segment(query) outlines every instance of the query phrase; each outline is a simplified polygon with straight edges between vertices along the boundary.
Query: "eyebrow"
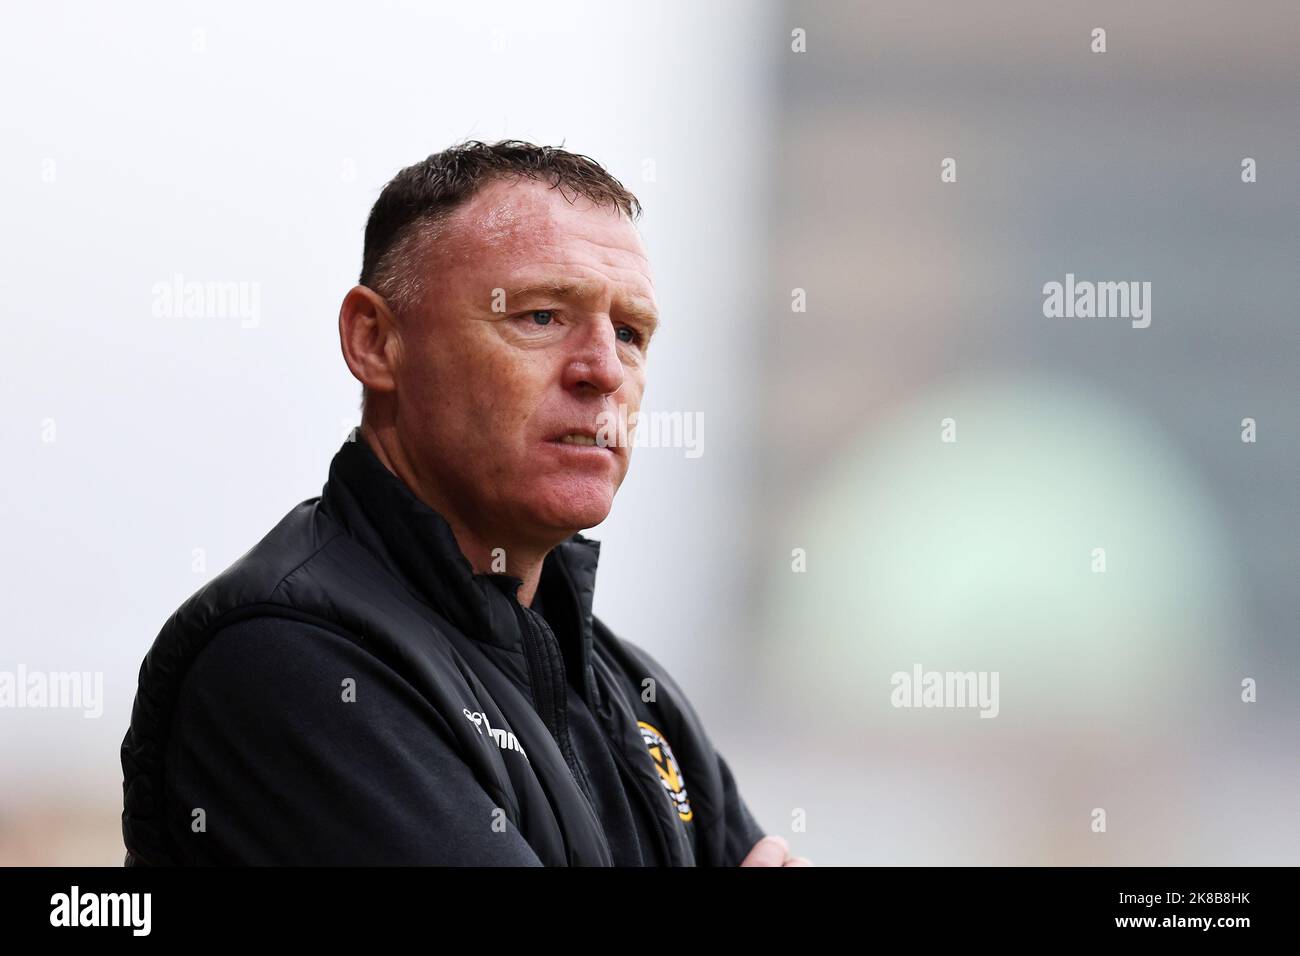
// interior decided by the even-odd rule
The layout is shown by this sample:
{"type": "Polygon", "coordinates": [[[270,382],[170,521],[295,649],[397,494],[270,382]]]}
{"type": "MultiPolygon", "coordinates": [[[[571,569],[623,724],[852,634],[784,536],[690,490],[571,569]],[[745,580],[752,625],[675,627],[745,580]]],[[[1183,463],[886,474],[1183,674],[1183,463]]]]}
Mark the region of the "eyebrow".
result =
{"type": "MultiPolygon", "coordinates": [[[[507,301],[532,297],[547,297],[559,299],[581,300],[598,298],[602,288],[598,283],[558,280],[538,282],[507,291],[507,301]]],[[[624,300],[617,306],[619,310],[636,318],[653,331],[658,327],[659,319],[656,310],[648,304],[648,300],[641,297],[636,297],[629,300],[624,300]]]]}

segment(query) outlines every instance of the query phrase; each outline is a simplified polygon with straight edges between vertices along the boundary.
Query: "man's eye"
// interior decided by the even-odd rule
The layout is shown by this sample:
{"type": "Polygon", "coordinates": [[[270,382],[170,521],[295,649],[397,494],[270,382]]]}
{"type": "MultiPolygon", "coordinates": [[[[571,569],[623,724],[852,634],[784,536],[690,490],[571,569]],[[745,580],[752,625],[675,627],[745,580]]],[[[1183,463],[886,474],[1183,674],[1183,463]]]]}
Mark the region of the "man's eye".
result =
{"type": "Polygon", "coordinates": [[[643,338],[640,332],[633,328],[628,326],[621,326],[616,333],[619,337],[620,341],[631,344],[640,344],[643,338]],[[626,338],[623,334],[626,333],[626,338]]]}
{"type": "Polygon", "coordinates": [[[544,326],[549,324],[554,314],[552,310],[534,310],[529,314],[533,317],[535,324],[544,326]]]}

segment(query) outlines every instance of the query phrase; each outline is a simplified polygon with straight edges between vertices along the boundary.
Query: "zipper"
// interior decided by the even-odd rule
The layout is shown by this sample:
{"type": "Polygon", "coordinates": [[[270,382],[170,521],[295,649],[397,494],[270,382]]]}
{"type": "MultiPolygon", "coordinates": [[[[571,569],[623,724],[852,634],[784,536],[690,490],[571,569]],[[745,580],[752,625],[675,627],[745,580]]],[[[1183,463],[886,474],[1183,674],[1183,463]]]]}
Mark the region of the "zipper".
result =
{"type": "Polygon", "coordinates": [[[553,737],[558,737],[557,726],[554,712],[555,706],[553,693],[548,700],[541,695],[539,685],[543,683],[544,667],[549,670],[549,663],[541,660],[540,651],[534,642],[528,639],[533,635],[533,630],[521,605],[516,602],[512,602],[524,637],[523,644],[529,667],[531,681],[536,692],[534,693],[540,716],[553,737]]]}
{"type": "MultiPolygon", "coordinates": [[[[549,722],[542,713],[543,720],[551,730],[576,782],[586,797],[593,814],[600,823],[585,774],[577,764],[566,728],[563,733],[559,732],[558,708],[567,708],[567,678],[562,654],[553,633],[545,622],[535,623],[531,612],[516,601],[514,605],[525,634],[524,645],[535,685],[545,682],[551,690],[549,710],[552,718],[549,722]],[[548,676],[554,673],[551,665],[551,650],[560,662],[566,685],[557,688],[548,676]],[[542,647],[529,640],[529,636],[541,638],[542,647]],[[544,652],[548,660],[541,660],[544,652]]],[[[618,740],[607,738],[608,747],[625,776],[625,780],[635,793],[650,820],[665,865],[672,865],[677,859],[654,800],[662,795],[657,792],[652,796],[646,792],[644,775],[638,775],[629,758],[618,740]]],[[[595,690],[598,685],[593,673],[588,679],[588,686],[595,690]]]]}
{"type": "MultiPolygon", "coordinates": [[[[597,718],[608,743],[608,747],[625,776],[626,786],[635,793],[651,823],[664,865],[672,866],[677,858],[672,849],[674,843],[664,824],[659,812],[667,801],[662,792],[662,785],[657,776],[649,780],[644,773],[639,773],[622,744],[615,715],[617,708],[613,700],[616,695],[612,685],[603,686],[593,667],[591,683],[595,696],[603,698],[608,705],[610,712],[610,719],[597,718]],[[646,783],[653,784],[653,793],[646,793],[646,783]]],[[[638,741],[642,740],[639,727],[634,727],[638,741]]],[[[635,711],[630,711],[632,719],[636,720],[635,711]]]]}
{"type": "Polygon", "coordinates": [[[659,842],[661,857],[667,867],[674,863],[674,855],[671,849],[671,842],[664,829],[657,807],[651,803],[642,783],[643,777],[637,773],[618,741],[614,740],[609,748],[625,772],[631,788],[638,796],[651,821],[659,842]]]}
{"type": "Polygon", "coordinates": [[[557,656],[560,660],[563,675],[563,659],[554,637],[545,625],[539,628],[532,619],[530,612],[516,601],[514,606],[521,625],[525,630],[524,644],[537,697],[541,716],[556,742],[575,781],[595,813],[593,800],[585,774],[578,765],[567,730],[567,709],[566,688],[563,684],[557,687],[553,679],[554,671],[552,664],[557,656]],[[528,637],[540,639],[542,647],[528,637]],[[544,695],[542,685],[550,692],[544,695]],[[553,647],[556,656],[550,656],[553,647]]]}

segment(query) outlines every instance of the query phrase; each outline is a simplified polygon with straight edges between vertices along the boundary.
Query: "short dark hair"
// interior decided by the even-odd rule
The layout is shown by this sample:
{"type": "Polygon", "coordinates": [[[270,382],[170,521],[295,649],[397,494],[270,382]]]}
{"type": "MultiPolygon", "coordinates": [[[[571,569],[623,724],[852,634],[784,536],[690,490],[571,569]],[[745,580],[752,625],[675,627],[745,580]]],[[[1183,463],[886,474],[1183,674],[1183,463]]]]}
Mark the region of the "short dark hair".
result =
{"type": "Polygon", "coordinates": [[[419,265],[430,241],[437,238],[450,215],[492,181],[522,176],[582,196],[598,206],[615,206],[635,222],[642,212],[638,199],[595,160],[559,147],[539,146],[519,140],[504,140],[490,144],[470,139],[450,147],[398,172],[382,191],[371,210],[366,225],[360,283],[383,296],[393,310],[399,314],[420,304],[425,280],[419,265]]]}

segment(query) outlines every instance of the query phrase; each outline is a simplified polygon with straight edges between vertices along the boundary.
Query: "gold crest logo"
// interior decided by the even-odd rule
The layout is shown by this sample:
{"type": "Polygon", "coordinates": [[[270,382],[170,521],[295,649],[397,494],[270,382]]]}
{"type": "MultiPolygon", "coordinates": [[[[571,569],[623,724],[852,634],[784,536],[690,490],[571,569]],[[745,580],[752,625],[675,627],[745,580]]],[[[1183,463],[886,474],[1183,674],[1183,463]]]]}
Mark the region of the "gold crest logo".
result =
{"type": "Polygon", "coordinates": [[[681,770],[666,739],[655,727],[643,721],[637,721],[640,731],[666,790],[683,822],[691,822],[693,815],[681,770]]]}

